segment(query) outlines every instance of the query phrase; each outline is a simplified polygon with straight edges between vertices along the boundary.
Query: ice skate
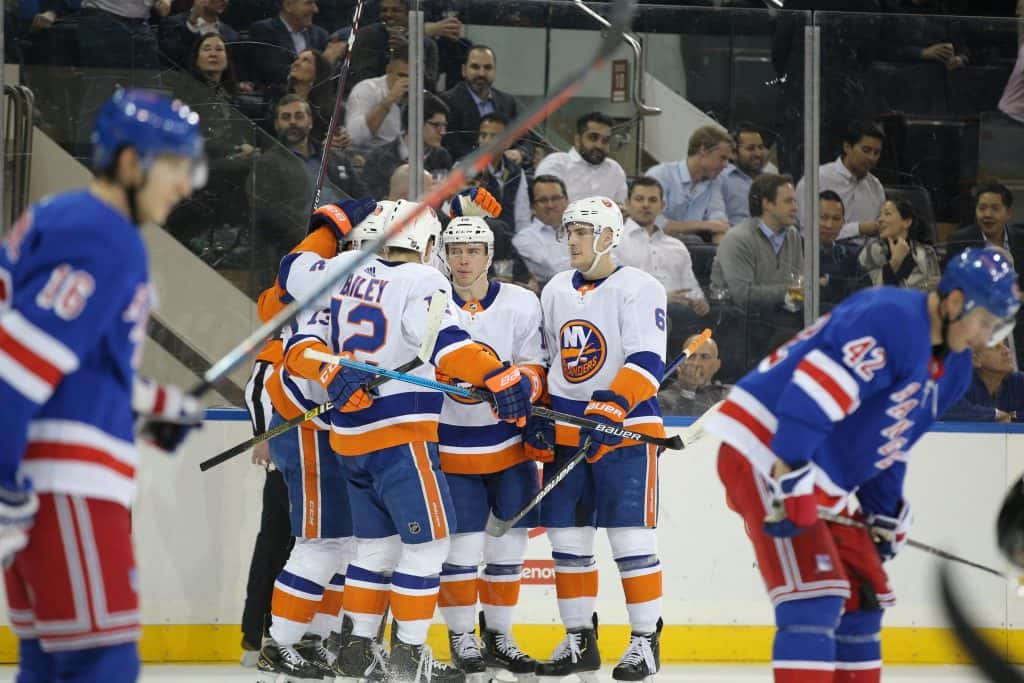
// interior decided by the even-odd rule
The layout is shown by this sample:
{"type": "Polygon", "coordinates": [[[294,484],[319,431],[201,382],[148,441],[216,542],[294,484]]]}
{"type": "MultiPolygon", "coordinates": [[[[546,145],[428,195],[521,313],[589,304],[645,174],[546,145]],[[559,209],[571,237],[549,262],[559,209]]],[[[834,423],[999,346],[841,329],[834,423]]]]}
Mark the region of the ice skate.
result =
{"type": "Polygon", "coordinates": [[[575,674],[582,683],[597,683],[596,672],[601,668],[601,658],[598,648],[595,614],[594,628],[568,629],[565,637],[553,653],[551,661],[538,663],[536,667],[536,676],[559,678],[575,674]]]}
{"type": "Polygon", "coordinates": [[[381,645],[371,638],[352,635],[350,634],[340,649],[338,656],[334,663],[332,670],[338,681],[349,683],[364,683],[368,681],[381,681],[385,675],[387,664],[386,656],[381,645]]]}
{"type": "Polygon", "coordinates": [[[655,632],[650,634],[641,634],[633,633],[628,646],[619,663],[613,670],[613,679],[619,681],[653,681],[660,668],[660,633],[662,629],[663,623],[660,618],[655,632]]]}
{"type": "Polygon", "coordinates": [[[326,641],[319,636],[307,633],[295,646],[296,651],[311,664],[319,669],[325,680],[334,680],[333,665],[336,660],[337,655],[329,650],[326,645],[326,641]]]}
{"type": "Polygon", "coordinates": [[[336,631],[332,631],[324,641],[324,645],[328,651],[335,658],[332,661],[336,660],[342,646],[348,639],[352,632],[353,624],[351,618],[345,615],[342,620],[340,632],[336,631]]]}
{"type": "Polygon", "coordinates": [[[512,680],[518,683],[533,683],[536,679],[536,673],[537,661],[527,655],[521,650],[511,634],[506,635],[494,630],[488,629],[483,612],[480,612],[480,630],[483,647],[483,659],[492,678],[499,680],[512,680]]]}
{"type": "Polygon", "coordinates": [[[455,633],[449,630],[448,635],[451,654],[451,663],[465,674],[467,683],[488,683],[487,667],[480,650],[480,644],[473,632],[461,633],[455,633]]]}
{"type": "Polygon", "coordinates": [[[320,668],[307,660],[294,647],[281,645],[272,641],[261,649],[256,665],[258,673],[257,680],[261,683],[291,683],[314,680],[323,680],[324,674],[320,668]]]}
{"type": "Polygon", "coordinates": [[[465,683],[466,677],[463,671],[455,667],[433,659],[429,645],[412,645],[402,642],[395,634],[397,629],[393,627],[392,644],[388,669],[385,679],[386,683],[465,683]]]}

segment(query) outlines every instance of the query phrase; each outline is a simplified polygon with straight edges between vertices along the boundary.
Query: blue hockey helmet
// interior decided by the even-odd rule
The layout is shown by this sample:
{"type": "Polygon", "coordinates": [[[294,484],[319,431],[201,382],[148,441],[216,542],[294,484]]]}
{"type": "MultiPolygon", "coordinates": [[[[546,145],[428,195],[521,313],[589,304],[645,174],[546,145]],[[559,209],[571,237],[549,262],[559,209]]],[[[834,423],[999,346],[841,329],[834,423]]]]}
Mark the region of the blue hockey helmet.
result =
{"type": "Polygon", "coordinates": [[[92,134],[93,154],[93,168],[98,171],[109,168],[114,162],[118,152],[125,147],[135,148],[144,167],[148,167],[159,154],[171,154],[189,158],[194,161],[193,187],[200,187],[205,183],[206,169],[203,137],[199,127],[199,116],[181,101],[156,92],[137,89],[119,89],[101,108],[92,134]]]}
{"type": "Polygon", "coordinates": [[[1005,338],[1013,326],[1021,301],[1016,272],[1007,257],[996,248],[970,248],[957,255],[948,263],[937,288],[939,295],[944,297],[956,289],[964,294],[964,304],[961,317],[976,308],[983,308],[1003,322],[996,329],[990,343],[995,344],[1005,338]]]}

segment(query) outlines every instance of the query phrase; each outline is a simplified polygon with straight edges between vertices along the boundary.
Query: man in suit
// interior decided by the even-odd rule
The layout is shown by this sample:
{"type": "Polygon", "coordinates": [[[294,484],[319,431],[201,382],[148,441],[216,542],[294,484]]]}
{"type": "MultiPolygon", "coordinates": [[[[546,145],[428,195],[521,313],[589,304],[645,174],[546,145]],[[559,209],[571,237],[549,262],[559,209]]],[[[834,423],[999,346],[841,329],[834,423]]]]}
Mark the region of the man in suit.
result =
{"type": "Polygon", "coordinates": [[[946,248],[946,263],[965,249],[973,247],[1001,247],[1011,255],[1016,268],[1024,267],[1024,227],[1020,224],[1009,224],[1013,214],[1013,195],[1005,185],[995,182],[986,182],[977,186],[974,191],[976,223],[960,228],[951,235],[946,248]]]}
{"type": "MultiPolygon", "coordinates": [[[[455,159],[460,159],[476,147],[478,133],[482,117],[487,114],[497,112],[509,120],[517,118],[518,108],[514,97],[493,87],[496,74],[496,57],[492,49],[483,45],[473,45],[469,51],[461,71],[463,80],[442,94],[451,111],[449,131],[444,138],[444,145],[455,159]]],[[[518,158],[511,159],[519,164],[523,162],[521,149],[518,158]]]]}
{"type": "Polygon", "coordinates": [[[334,52],[325,52],[328,45],[328,34],[326,30],[313,24],[313,17],[318,11],[317,0],[280,0],[280,8],[278,16],[253,23],[249,29],[250,41],[265,44],[248,50],[249,56],[247,79],[251,81],[259,88],[284,84],[287,78],[289,66],[298,54],[308,49],[315,49],[325,53],[329,61],[336,62],[344,48],[340,42],[331,43],[334,52]]]}

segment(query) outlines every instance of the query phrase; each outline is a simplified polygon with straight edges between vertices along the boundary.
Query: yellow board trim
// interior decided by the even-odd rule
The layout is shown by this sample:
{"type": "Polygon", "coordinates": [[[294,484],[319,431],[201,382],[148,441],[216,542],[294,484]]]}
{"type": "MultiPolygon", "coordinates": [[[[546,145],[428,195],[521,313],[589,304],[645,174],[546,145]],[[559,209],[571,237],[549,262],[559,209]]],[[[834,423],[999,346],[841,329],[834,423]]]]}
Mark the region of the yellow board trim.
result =
{"type": "MultiPolygon", "coordinates": [[[[663,663],[763,663],[769,661],[774,626],[666,626],[662,634],[661,654],[663,663]]],[[[239,625],[144,625],[140,653],[143,661],[153,663],[190,662],[236,662],[241,654],[240,645],[241,632],[239,625]]],[[[895,627],[884,629],[882,636],[884,661],[888,664],[963,664],[970,661],[952,640],[948,629],[895,627]]],[[[539,658],[548,657],[565,632],[557,625],[519,625],[514,628],[514,634],[523,650],[539,658]]],[[[983,634],[1015,664],[1024,664],[1024,630],[982,629],[983,634]]],[[[605,661],[612,664],[620,656],[628,641],[630,627],[623,625],[601,625],[600,640],[605,661]]],[[[0,664],[10,664],[17,660],[17,640],[8,627],[0,627],[0,664]]],[[[432,625],[428,639],[433,650],[445,659],[448,655],[447,632],[443,625],[432,625]]]]}

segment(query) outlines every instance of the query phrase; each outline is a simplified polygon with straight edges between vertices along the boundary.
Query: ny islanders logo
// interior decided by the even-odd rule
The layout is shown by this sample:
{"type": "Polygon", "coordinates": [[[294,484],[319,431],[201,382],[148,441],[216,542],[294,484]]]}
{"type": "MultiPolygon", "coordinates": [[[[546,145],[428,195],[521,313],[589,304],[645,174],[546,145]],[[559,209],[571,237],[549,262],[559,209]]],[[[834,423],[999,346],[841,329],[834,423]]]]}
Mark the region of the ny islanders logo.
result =
{"type": "Polygon", "coordinates": [[[603,367],[607,353],[605,339],[597,327],[588,321],[576,319],[566,322],[561,328],[559,334],[561,349],[561,365],[564,378],[571,383],[581,383],[591,378],[603,367]]]}

